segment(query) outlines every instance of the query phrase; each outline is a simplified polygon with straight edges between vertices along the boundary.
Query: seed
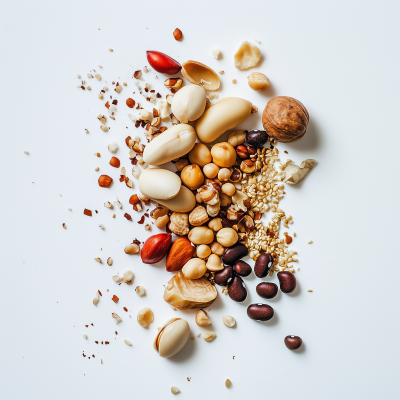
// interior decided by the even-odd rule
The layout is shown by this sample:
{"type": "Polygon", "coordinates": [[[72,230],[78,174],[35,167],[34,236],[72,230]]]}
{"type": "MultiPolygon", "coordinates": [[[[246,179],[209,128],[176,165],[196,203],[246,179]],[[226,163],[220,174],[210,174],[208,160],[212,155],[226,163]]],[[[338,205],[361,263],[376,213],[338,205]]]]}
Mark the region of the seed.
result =
{"type": "Polygon", "coordinates": [[[175,387],[171,387],[171,391],[173,394],[177,394],[181,392],[180,391],[179,388],[175,387]]]}
{"type": "Polygon", "coordinates": [[[224,74],[224,72],[222,69],[220,72],[219,70],[219,74],[222,74],[220,75],[224,74]]]}
{"type": "Polygon", "coordinates": [[[308,289],[308,292],[313,292],[313,290],[312,289],[308,289]]]}
{"type": "Polygon", "coordinates": [[[108,49],[110,50],[108,51],[113,52],[113,49],[111,48],[108,49]]]}
{"type": "Polygon", "coordinates": [[[126,340],[124,340],[124,343],[129,346],[132,346],[132,343],[130,341],[126,340]]]}
{"type": "Polygon", "coordinates": [[[313,242],[311,239],[308,243],[308,244],[312,244],[313,242]]]}
{"type": "Polygon", "coordinates": [[[234,79],[233,78],[232,83],[236,84],[238,82],[236,81],[238,80],[234,79]]]}
{"type": "Polygon", "coordinates": [[[85,334],[83,334],[83,338],[86,339],[89,337],[85,334]]]}
{"type": "Polygon", "coordinates": [[[95,171],[99,171],[99,167],[97,167],[96,166],[95,171]]]}
{"type": "Polygon", "coordinates": [[[98,258],[94,258],[94,260],[101,264],[102,264],[102,260],[101,259],[97,257],[98,258]]]}
{"type": "Polygon", "coordinates": [[[135,290],[136,294],[141,297],[143,297],[145,295],[145,291],[144,287],[140,286],[137,286],[135,290]]]}
{"type": "Polygon", "coordinates": [[[226,387],[229,388],[233,385],[232,384],[230,380],[228,379],[226,379],[225,384],[226,387]]]}

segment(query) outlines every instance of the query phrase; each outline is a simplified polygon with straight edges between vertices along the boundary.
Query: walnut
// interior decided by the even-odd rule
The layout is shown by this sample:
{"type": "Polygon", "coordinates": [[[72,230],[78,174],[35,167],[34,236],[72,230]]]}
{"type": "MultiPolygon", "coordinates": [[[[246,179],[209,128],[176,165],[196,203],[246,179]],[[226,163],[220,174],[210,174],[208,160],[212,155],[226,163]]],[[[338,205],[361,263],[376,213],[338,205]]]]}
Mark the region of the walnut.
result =
{"type": "Polygon", "coordinates": [[[238,213],[240,209],[237,205],[232,205],[228,208],[227,213],[227,218],[230,220],[237,220],[238,216],[238,213]]]}
{"type": "Polygon", "coordinates": [[[206,178],[205,181],[205,185],[207,185],[211,184],[214,188],[215,190],[220,191],[222,186],[222,185],[221,181],[216,178],[212,179],[206,178]]]}
{"type": "Polygon", "coordinates": [[[195,226],[199,226],[203,224],[209,220],[209,218],[205,208],[202,206],[197,206],[190,212],[189,217],[189,221],[191,225],[195,226]]]}
{"type": "Polygon", "coordinates": [[[212,184],[207,184],[209,185],[204,185],[199,188],[198,192],[201,198],[204,202],[208,204],[213,205],[217,204],[219,202],[219,198],[218,191],[214,188],[212,184]]]}
{"type": "Polygon", "coordinates": [[[267,104],[263,112],[262,118],[262,122],[265,130],[270,137],[284,143],[290,143],[298,140],[302,138],[306,132],[309,119],[309,115],[308,112],[302,103],[293,98],[284,96],[279,96],[270,100],[267,104]]]}
{"type": "Polygon", "coordinates": [[[210,217],[215,217],[219,214],[220,208],[220,202],[219,202],[214,205],[207,204],[207,212],[210,217]]]}
{"type": "Polygon", "coordinates": [[[183,236],[188,234],[189,232],[189,222],[188,215],[187,213],[173,212],[170,218],[170,222],[168,226],[170,230],[174,233],[179,236],[183,236]]]}
{"type": "Polygon", "coordinates": [[[249,232],[253,227],[254,229],[254,222],[252,218],[250,216],[246,215],[241,218],[237,225],[239,231],[242,232],[249,232]]]}

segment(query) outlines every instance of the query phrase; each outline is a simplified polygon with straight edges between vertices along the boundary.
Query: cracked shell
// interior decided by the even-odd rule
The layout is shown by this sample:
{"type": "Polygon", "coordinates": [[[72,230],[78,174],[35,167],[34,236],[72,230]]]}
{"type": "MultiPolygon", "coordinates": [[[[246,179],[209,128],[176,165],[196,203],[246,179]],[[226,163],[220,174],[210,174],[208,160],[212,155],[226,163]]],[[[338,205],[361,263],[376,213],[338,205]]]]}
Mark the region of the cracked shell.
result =
{"type": "Polygon", "coordinates": [[[189,81],[194,84],[202,86],[205,90],[212,91],[217,90],[220,86],[220,81],[219,77],[217,73],[207,66],[199,62],[190,60],[182,64],[181,74],[189,81]]]}

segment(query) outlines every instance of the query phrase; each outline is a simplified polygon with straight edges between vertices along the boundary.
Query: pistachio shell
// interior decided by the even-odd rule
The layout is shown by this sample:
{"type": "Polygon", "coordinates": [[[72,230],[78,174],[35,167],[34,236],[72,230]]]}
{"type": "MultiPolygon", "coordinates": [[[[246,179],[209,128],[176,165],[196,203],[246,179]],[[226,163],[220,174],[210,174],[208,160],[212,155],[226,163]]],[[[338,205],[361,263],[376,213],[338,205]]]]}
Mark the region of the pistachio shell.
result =
{"type": "Polygon", "coordinates": [[[236,97],[228,97],[221,100],[206,110],[202,116],[195,122],[195,128],[198,138],[204,143],[209,143],[215,140],[228,130],[233,129],[245,121],[250,115],[252,106],[250,102],[244,99],[236,97]]]}
{"type": "Polygon", "coordinates": [[[174,115],[180,122],[185,124],[190,121],[194,121],[201,117],[205,109],[206,103],[206,93],[203,87],[196,85],[188,85],[179,90],[174,96],[172,102],[171,106],[171,110],[174,115]]]}
{"type": "Polygon", "coordinates": [[[178,124],[168,129],[154,139],[148,144],[146,146],[143,153],[143,159],[147,164],[154,165],[158,165],[166,163],[174,159],[176,159],[186,154],[194,147],[196,140],[196,133],[192,126],[185,124],[178,124]]]}
{"type": "Polygon", "coordinates": [[[213,91],[217,90],[220,86],[220,81],[219,77],[216,72],[207,66],[199,62],[195,61],[189,60],[182,65],[181,73],[191,83],[203,86],[204,90],[213,91]]]}
{"type": "Polygon", "coordinates": [[[189,325],[185,319],[175,318],[170,320],[161,328],[156,337],[154,343],[154,347],[161,357],[167,358],[172,356],[179,352],[183,348],[187,341],[189,337],[190,332],[189,325]]]}
{"type": "Polygon", "coordinates": [[[182,185],[178,193],[174,198],[167,200],[163,200],[152,198],[156,202],[166,207],[170,210],[176,212],[190,212],[194,208],[196,204],[196,200],[194,195],[189,189],[182,185]]]}
{"type": "Polygon", "coordinates": [[[178,195],[181,187],[181,181],[179,177],[174,173],[168,170],[157,168],[151,169],[143,170],[139,178],[139,187],[140,191],[143,195],[153,199],[168,200],[173,198],[178,195]]]}

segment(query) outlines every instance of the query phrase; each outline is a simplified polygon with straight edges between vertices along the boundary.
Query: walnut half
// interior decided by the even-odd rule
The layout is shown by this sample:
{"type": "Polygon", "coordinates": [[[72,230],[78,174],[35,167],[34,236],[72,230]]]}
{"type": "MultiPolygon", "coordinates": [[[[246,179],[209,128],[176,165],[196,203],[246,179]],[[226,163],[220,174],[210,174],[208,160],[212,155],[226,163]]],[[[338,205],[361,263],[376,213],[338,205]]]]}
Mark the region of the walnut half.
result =
{"type": "Polygon", "coordinates": [[[170,218],[170,222],[168,226],[170,230],[174,233],[179,236],[183,236],[188,234],[189,232],[189,220],[188,215],[187,213],[173,212],[170,218]]]}

